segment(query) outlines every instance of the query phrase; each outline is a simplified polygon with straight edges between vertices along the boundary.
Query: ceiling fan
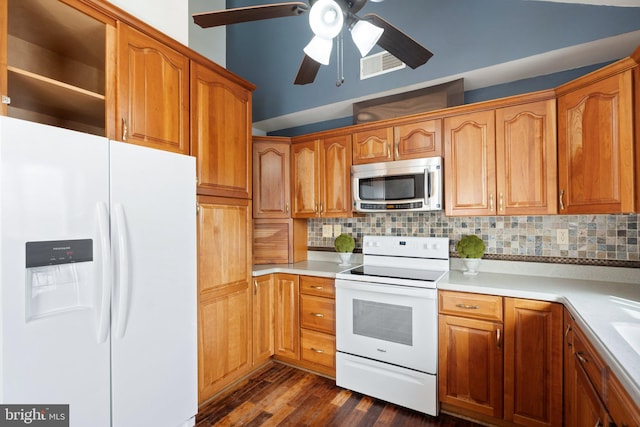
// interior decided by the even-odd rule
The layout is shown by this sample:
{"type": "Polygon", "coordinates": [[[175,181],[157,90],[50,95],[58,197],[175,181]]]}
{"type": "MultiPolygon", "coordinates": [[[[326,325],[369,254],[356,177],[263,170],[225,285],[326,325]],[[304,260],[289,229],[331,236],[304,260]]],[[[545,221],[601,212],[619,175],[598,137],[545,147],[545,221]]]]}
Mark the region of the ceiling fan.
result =
{"type": "MultiPolygon", "coordinates": [[[[360,52],[363,57],[377,44],[413,69],[427,62],[434,55],[410,37],[379,16],[371,13],[360,17],[355,14],[365,6],[367,0],[308,0],[309,4],[301,2],[288,2],[244,7],[194,14],[193,18],[195,23],[204,28],[289,16],[297,16],[309,11],[309,20],[314,37],[304,49],[304,56],[294,83],[300,85],[312,83],[315,79],[321,64],[328,65],[334,39],[340,34],[343,28],[347,28],[360,52]]],[[[371,0],[377,3],[384,0],[371,0]]]]}

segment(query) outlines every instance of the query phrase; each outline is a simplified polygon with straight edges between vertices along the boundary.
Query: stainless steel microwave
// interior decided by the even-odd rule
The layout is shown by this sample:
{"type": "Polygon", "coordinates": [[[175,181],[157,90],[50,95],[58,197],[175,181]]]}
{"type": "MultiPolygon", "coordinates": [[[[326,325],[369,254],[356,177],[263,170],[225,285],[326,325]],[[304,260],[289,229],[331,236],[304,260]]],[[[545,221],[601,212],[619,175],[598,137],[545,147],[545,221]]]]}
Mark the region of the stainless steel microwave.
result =
{"type": "Polygon", "coordinates": [[[442,187],[442,157],[437,157],[355,165],[351,166],[352,186],[354,210],[358,212],[414,211],[443,210],[442,187]]]}

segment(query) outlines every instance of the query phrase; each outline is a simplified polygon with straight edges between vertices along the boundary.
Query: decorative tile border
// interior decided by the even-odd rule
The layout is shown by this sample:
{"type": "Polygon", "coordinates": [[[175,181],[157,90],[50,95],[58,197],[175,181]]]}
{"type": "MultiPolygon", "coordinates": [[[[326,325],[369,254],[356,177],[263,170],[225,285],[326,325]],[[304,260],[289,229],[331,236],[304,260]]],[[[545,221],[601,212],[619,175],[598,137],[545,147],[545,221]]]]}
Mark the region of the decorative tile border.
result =
{"type": "Polygon", "coordinates": [[[343,232],[353,235],[356,240],[356,247],[361,248],[363,235],[391,235],[445,237],[450,238],[450,253],[455,256],[455,243],[465,234],[476,234],[483,239],[487,247],[485,257],[492,259],[596,265],[610,265],[640,268],[640,231],[638,227],[640,216],[636,214],[626,215],[582,215],[526,216],[446,217],[443,212],[407,212],[409,213],[368,214],[363,217],[342,219],[311,219],[308,223],[308,247],[316,248],[333,248],[333,238],[322,238],[322,224],[340,225],[343,232]],[[568,229],[568,244],[557,244],[557,230],[568,229]]]}

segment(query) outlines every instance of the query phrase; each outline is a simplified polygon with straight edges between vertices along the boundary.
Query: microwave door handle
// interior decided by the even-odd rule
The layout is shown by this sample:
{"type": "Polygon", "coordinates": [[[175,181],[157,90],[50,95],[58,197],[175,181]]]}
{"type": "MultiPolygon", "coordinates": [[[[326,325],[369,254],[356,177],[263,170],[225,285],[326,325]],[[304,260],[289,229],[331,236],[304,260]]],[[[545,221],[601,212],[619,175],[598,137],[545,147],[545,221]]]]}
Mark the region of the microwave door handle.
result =
{"type": "Polygon", "coordinates": [[[436,202],[441,199],[440,192],[442,187],[440,182],[441,178],[441,175],[438,170],[429,172],[429,205],[432,206],[432,200],[435,200],[436,202]]]}

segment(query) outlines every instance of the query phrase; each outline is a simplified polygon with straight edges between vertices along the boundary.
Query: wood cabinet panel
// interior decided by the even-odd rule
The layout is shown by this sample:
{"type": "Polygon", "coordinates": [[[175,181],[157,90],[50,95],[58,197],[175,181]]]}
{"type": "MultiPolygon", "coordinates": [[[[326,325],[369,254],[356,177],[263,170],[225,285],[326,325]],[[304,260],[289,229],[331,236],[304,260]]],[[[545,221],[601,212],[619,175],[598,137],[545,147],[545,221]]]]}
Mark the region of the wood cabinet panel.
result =
{"type": "Polygon", "coordinates": [[[317,148],[316,141],[312,140],[293,144],[291,149],[292,165],[291,174],[293,188],[292,189],[292,216],[296,218],[305,218],[316,217],[318,214],[320,199],[319,181],[320,179],[320,154],[317,148]]]}
{"type": "Polygon", "coordinates": [[[335,301],[332,299],[310,295],[300,294],[300,320],[301,328],[308,328],[327,333],[335,334],[335,301]]]}
{"type": "Polygon", "coordinates": [[[563,376],[562,341],[562,305],[553,303],[513,298],[505,298],[504,377],[505,382],[504,397],[504,418],[519,425],[530,426],[562,426],[562,380],[563,376]]]}
{"type": "Polygon", "coordinates": [[[633,98],[632,71],[629,70],[596,82],[558,97],[558,148],[560,213],[614,213],[633,212],[635,208],[634,168],[633,98]]]}
{"type": "Polygon", "coordinates": [[[312,295],[331,298],[335,298],[335,279],[315,276],[300,276],[300,294],[312,295]]]}
{"type": "Polygon", "coordinates": [[[290,198],[291,194],[290,185],[291,180],[290,173],[290,144],[289,139],[279,139],[263,137],[253,137],[253,214],[254,218],[290,218],[290,198]]]}
{"type": "Polygon", "coordinates": [[[276,289],[275,296],[276,300],[275,311],[275,355],[289,359],[298,360],[300,355],[299,342],[299,305],[298,301],[299,289],[299,276],[290,274],[275,274],[275,285],[276,289]]]}
{"type": "Polygon", "coordinates": [[[328,372],[334,375],[335,369],[335,353],[336,343],[335,336],[304,329],[301,332],[301,360],[311,363],[315,367],[319,367],[321,372],[328,372]],[[322,367],[329,368],[328,371],[322,367]]]}
{"type": "Polygon", "coordinates": [[[119,21],[118,26],[119,50],[117,80],[118,99],[117,120],[117,136],[119,140],[146,146],[185,154],[189,154],[189,59],[185,56],[160,42],[119,21]]]}
{"type": "Polygon", "coordinates": [[[503,298],[499,296],[467,293],[463,292],[445,291],[447,292],[439,292],[439,312],[445,314],[449,314],[461,316],[502,322],[503,318],[503,298]]]}
{"type": "Polygon", "coordinates": [[[371,129],[355,132],[352,134],[353,144],[353,164],[361,164],[388,161],[393,160],[392,144],[393,142],[393,127],[383,127],[385,128],[371,129]]]}
{"type": "Polygon", "coordinates": [[[199,339],[199,401],[203,402],[234,381],[249,372],[252,364],[251,249],[249,242],[251,238],[251,205],[249,200],[219,198],[199,196],[198,201],[198,261],[199,339]]]}
{"type": "Polygon", "coordinates": [[[394,127],[394,156],[395,160],[402,160],[427,157],[442,156],[442,119],[435,119],[414,123],[406,124],[394,127]]]}
{"type": "Polygon", "coordinates": [[[502,331],[502,324],[493,322],[445,315],[439,315],[439,398],[441,402],[451,404],[458,407],[493,417],[502,418],[503,412],[503,354],[500,335],[502,331]]]}
{"type": "Polygon", "coordinates": [[[191,65],[191,154],[196,157],[196,168],[199,194],[239,198],[251,198],[252,171],[251,140],[251,92],[238,84],[230,81],[216,72],[192,60],[191,65]]]}
{"type": "Polygon", "coordinates": [[[494,110],[483,111],[445,118],[444,123],[445,183],[445,209],[447,215],[484,215],[495,214],[495,196],[494,192],[496,187],[495,168],[495,127],[494,110]]]}
{"type": "Polygon", "coordinates": [[[496,109],[496,154],[497,204],[498,213],[507,215],[534,214],[557,214],[557,165],[555,100],[548,100],[505,108],[496,109]]]}
{"type": "Polygon", "coordinates": [[[275,288],[273,274],[254,278],[252,303],[253,311],[253,365],[255,366],[267,361],[274,353],[275,319],[274,315],[275,301],[275,288]]]}
{"type": "Polygon", "coordinates": [[[621,384],[615,375],[609,372],[607,384],[607,396],[606,405],[614,422],[617,427],[625,427],[640,426],[640,409],[637,403],[634,403],[621,384]]]}
{"type": "Polygon", "coordinates": [[[328,138],[321,140],[320,145],[321,153],[320,161],[321,168],[320,189],[321,195],[320,216],[325,217],[345,217],[350,216],[352,208],[351,203],[351,184],[350,177],[352,160],[351,159],[351,140],[349,135],[328,138]]]}
{"type": "Polygon", "coordinates": [[[270,264],[293,263],[306,260],[307,256],[307,224],[306,220],[300,219],[254,219],[253,260],[254,264],[270,264]]]}

